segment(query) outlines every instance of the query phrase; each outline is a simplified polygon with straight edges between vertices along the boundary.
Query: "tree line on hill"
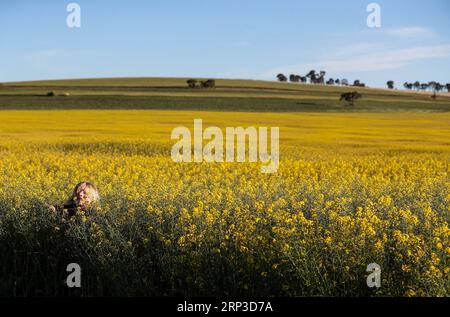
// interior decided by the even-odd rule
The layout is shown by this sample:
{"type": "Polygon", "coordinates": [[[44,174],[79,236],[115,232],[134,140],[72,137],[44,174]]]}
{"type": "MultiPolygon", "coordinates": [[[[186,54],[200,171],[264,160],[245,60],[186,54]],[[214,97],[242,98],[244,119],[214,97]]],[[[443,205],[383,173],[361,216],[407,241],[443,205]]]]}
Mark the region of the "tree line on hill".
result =
{"type": "MultiPolygon", "coordinates": [[[[304,76],[299,75],[295,74],[290,74],[289,77],[281,73],[276,76],[279,82],[306,83],[326,85],[337,85],[344,86],[363,87],[367,86],[359,80],[354,80],[351,85],[348,79],[335,79],[331,78],[327,79],[325,77],[326,73],[325,71],[321,71],[317,73],[315,70],[312,70],[304,76]]],[[[434,81],[426,83],[421,83],[418,81],[412,83],[405,82],[403,85],[404,88],[410,90],[414,89],[418,91],[420,90],[425,91],[430,91],[436,93],[445,91],[450,92],[450,83],[444,84],[434,81]]],[[[395,89],[395,83],[393,80],[389,80],[386,84],[388,89],[395,89]]]]}
{"type": "Polygon", "coordinates": [[[327,79],[325,77],[326,73],[325,71],[321,71],[317,73],[315,70],[312,70],[304,76],[293,74],[289,75],[289,78],[281,73],[276,76],[278,81],[283,82],[287,82],[289,81],[293,83],[306,83],[326,85],[334,85],[349,86],[362,87],[366,87],[366,84],[361,82],[360,80],[354,80],[352,85],[349,80],[344,78],[345,79],[335,79],[331,78],[327,79]]]}
{"type": "Polygon", "coordinates": [[[433,81],[426,83],[420,83],[419,81],[415,81],[417,82],[411,83],[405,82],[403,85],[404,88],[408,90],[426,91],[430,91],[434,93],[438,93],[444,91],[450,92],[450,83],[444,84],[438,83],[440,82],[433,81]]]}

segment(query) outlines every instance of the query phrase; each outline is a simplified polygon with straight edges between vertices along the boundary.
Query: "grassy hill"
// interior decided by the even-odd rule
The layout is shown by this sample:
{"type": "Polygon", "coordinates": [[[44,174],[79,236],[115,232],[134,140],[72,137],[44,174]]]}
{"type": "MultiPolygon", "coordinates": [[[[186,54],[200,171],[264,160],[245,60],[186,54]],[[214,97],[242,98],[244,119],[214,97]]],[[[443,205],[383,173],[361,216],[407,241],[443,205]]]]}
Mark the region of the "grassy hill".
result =
{"type": "Polygon", "coordinates": [[[432,100],[429,94],[393,90],[286,83],[250,80],[235,80],[217,79],[215,89],[188,88],[186,82],[187,78],[106,78],[102,79],[75,79],[5,83],[0,88],[0,110],[13,109],[150,109],[173,110],[247,111],[278,112],[387,112],[407,111],[422,112],[450,112],[450,96],[446,94],[439,95],[437,100],[432,100]],[[353,108],[339,101],[339,94],[354,90],[362,93],[363,99],[358,101],[353,108]],[[66,93],[71,96],[46,96],[49,91],[53,91],[58,95],[66,93]]]}

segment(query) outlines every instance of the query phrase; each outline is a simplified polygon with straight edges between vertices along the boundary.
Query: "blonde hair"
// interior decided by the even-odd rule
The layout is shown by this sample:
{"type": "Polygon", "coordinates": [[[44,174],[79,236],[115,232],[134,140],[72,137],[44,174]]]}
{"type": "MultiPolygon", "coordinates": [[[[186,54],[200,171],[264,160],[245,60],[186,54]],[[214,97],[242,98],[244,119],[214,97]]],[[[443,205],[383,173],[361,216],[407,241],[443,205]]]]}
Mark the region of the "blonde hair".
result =
{"type": "Polygon", "coordinates": [[[87,182],[81,182],[76,185],[70,198],[68,202],[72,203],[77,200],[76,199],[80,192],[85,191],[87,195],[89,195],[91,202],[92,205],[98,204],[100,198],[97,187],[93,183],[87,182]]]}

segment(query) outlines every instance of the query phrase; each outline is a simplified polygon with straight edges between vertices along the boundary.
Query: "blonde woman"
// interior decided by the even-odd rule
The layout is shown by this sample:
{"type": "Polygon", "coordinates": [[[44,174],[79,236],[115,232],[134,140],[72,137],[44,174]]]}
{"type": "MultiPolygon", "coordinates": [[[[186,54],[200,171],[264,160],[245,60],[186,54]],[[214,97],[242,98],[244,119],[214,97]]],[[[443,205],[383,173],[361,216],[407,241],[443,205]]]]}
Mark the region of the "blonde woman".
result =
{"type": "Polygon", "coordinates": [[[71,196],[63,206],[50,206],[50,210],[55,213],[63,214],[65,210],[70,218],[78,213],[76,212],[83,211],[87,215],[91,215],[95,210],[98,206],[100,198],[97,187],[93,184],[89,182],[81,182],[75,187],[71,196]]]}

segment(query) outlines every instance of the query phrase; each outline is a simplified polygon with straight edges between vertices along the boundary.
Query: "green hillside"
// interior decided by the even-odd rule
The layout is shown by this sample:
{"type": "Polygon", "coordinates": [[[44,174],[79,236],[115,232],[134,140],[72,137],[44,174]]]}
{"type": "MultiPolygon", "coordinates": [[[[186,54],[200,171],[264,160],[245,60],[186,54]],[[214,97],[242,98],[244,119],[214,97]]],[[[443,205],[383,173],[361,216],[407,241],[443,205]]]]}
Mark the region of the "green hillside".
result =
{"type": "Polygon", "coordinates": [[[302,84],[249,80],[232,80],[220,79],[216,80],[216,88],[189,88],[186,82],[187,78],[101,78],[97,79],[77,79],[5,83],[0,88],[0,109],[138,109],[240,111],[306,112],[370,112],[403,111],[450,112],[450,95],[442,94],[434,101],[429,94],[394,90],[302,84]],[[362,99],[357,101],[354,108],[339,100],[342,93],[355,90],[363,95],[362,99]],[[54,92],[57,96],[46,96],[50,92],[54,92]]]}

